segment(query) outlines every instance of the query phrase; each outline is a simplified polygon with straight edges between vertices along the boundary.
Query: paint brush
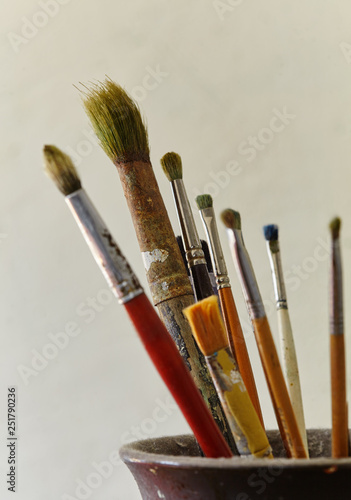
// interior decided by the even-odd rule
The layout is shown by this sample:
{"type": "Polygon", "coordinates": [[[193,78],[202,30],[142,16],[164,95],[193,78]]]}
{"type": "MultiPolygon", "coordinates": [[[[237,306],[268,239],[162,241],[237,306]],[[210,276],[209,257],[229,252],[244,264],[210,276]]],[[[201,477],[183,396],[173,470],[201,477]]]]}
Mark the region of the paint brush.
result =
{"type": "Polygon", "coordinates": [[[265,432],[245,386],[236,363],[232,355],[218,304],[218,298],[213,295],[187,308],[184,312],[191,325],[193,334],[199,346],[205,357],[232,431],[240,455],[273,458],[272,451],[265,432]]]}
{"type": "Polygon", "coordinates": [[[161,318],[176,344],[198,387],[211,410],[212,414],[227,440],[234,448],[222,409],[204,359],[197,347],[192,336],[190,327],[182,313],[183,309],[194,302],[193,293],[167,212],[150,161],[147,129],[140,113],[138,106],[122,88],[108,78],[104,83],[100,83],[85,89],[83,100],[84,107],[102,147],[117,168],[137,236],[153,301],[161,318]]]}
{"type": "Polygon", "coordinates": [[[180,355],[172,339],[143,290],[137,278],[82,186],[79,178],[71,159],[54,146],[45,146],[44,153],[46,171],[62,193],[96,261],[113,292],[124,306],[148,353],[160,375],[178,404],[195,435],[199,444],[206,456],[213,457],[229,457],[233,455],[210,413],[180,355]]]}
{"type": "Polygon", "coordinates": [[[164,172],[170,182],[182,235],[186,258],[193,282],[196,300],[201,300],[209,296],[213,295],[213,291],[207,268],[204,254],[198,234],[183,180],[183,173],[181,157],[177,153],[171,152],[164,155],[160,161],[164,172]]]}
{"type": "Polygon", "coordinates": [[[207,194],[197,196],[196,201],[205,230],[209,245],[210,253],[218,291],[221,308],[230,346],[238,364],[239,369],[245,385],[262,424],[263,426],[263,419],[256,386],[248,353],[244,337],[234,299],[220,240],[217,226],[212,197],[207,194]]]}
{"type": "Polygon", "coordinates": [[[262,364],[283,442],[288,456],[295,458],[307,458],[307,452],[305,448],[291,403],[272,335],[254,272],[249,255],[244,244],[241,227],[241,218],[238,212],[228,209],[221,213],[222,220],[226,227],[234,261],[241,284],[245,300],[253,327],[262,364]]]}
{"type": "MultiPolygon", "coordinates": [[[[213,270],[209,249],[206,241],[201,239],[201,244],[204,254],[206,262],[209,277],[211,282],[213,293],[218,296],[218,292],[216,283],[216,279],[214,275],[213,270]]],[[[189,278],[192,286],[194,292],[194,288],[190,271],[188,267],[183,241],[181,236],[177,236],[176,238],[183,260],[185,266],[186,266],[189,278]]]]}
{"type": "Polygon", "coordinates": [[[279,233],[277,225],[265,225],[263,230],[266,241],[268,254],[272,273],[278,320],[278,325],[282,362],[282,367],[286,382],[292,405],[304,444],[305,448],[308,454],[308,445],[304,414],[302,397],[300,381],[297,358],[288,308],[281,258],[279,241],[278,237],[279,233]]]}
{"type": "Polygon", "coordinates": [[[348,457],[349,453],[348,436],[348,408],[346,396],[346,370],[345,351],[344,330],[343,307],[343,289],[342,268],[340,242],[340,232],[341,222],[340,218],[335,218],[330,222],[331,242],[331,259],[330,282],[330,351],[331,373],[332,413],[332,456],[336,458],[348,457]]]}

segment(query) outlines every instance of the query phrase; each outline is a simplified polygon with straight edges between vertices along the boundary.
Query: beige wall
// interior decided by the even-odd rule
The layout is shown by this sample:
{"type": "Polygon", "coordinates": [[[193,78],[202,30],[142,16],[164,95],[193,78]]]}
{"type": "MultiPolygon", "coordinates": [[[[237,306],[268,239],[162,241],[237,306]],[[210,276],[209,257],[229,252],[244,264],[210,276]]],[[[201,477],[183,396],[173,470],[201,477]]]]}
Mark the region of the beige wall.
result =
{"type": "MultiPolygon", "coordinates": [[[[77,479],[85,480],[95,470],[92,463],[106,461],[125,437],[141,427],[143,436],[181,433],[188,429],[180,413],[170,406],[163,422],[154,423],[155,408],[167,401],[167,392],[145,354],[122,308],[110,300],[106,285],[56,188],[42,173],[42,144],[52,143],[75,155],[84,185],[146,286],[143,266],[116,171],[92,138],[74,83],[103,79],[106,74],[120,83],[137,98],[148,121],[152,159],[160,187],[177,233],[178,227],[168,183],[160,169],[159,158],[170,149],[182,154],[185,182],[191,197],[208,189],[213,195],[217,212],[229,206],[241,211],[245,238],[267,306],[274,334],[278,333],[272,302],[272,285],[261,225],[273,222],[279,223],[285,271],[289,272],[288,295],[300,366],[307,426],[330,426],[328,342],[328,221],[337,213],[344,219],[342,238],[345,269],[346,321],[349,325],[351,268],[349,262],[351,242],[350,207],[351,8],[347,0],[298,2],[236,0],[193,2],[87,0],[2,2],[0,51],[1,63],[0,298],[1,434],[4,428],[7,385],[18,385],[19,463],[18,500],[39,500],[76,498],[77,479]],[[31,366],[34,351],[43,352],[56,334],[70,328],[80,332],[43,367],[24,380],[18,371],[31,366]],[[94,297],[105,303],[95,312],[88,304],[94,297]],[[249,137],[258,137],[257,147],[248,146],[249,137]],[[272,118],[285,113],[284,122],[272,118]],[[51,4],[50,16],[42,9],[51,4]]],[[[88,498],[111,500],[133,500],[140,497],[130,474],[122,464],[88,498]]],[[[276,426],[253,336],[248,332],[248,343],[267,427],[276,426]]],[[[223,228],[219,226],[241,318],[247,323],[246,312],[223,228]]],[[[7,453],[2,439],[0,453],[2,471],[7,453]]],[[[10,498],[1,480],[1,498],[10,498]]]]}

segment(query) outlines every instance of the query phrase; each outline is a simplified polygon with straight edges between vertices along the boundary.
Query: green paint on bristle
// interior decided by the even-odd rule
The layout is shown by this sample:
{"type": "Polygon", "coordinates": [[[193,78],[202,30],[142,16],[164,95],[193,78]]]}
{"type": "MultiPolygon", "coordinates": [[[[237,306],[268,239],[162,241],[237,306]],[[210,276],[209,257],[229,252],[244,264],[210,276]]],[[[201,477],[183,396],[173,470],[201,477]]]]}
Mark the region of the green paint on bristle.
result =
{"type": "Polygon", "coordinates": [[[332,236],[333,239],[335,239],[339,238],[339,236],[341,225],[341,220],[339,217],[335,217],[330,223],[329,226],[332,236]]]}
{"type": "Polygon", "coordinates": [[[45,170],[47,174],[54,182],[60,191],[66,196],[81,189],[81,183],[79,177],[71,159],[71,158],[56,147],[51,145],[46,145],[43,150],[45,170]]]}
{"type": "Polygon", "coordinates": [[[86,91],[81,91],[84,95],[83,100],[84,107],[103,149],[114,163],[124,163],[132,161],[149,161],[149,149],[147,128],[143,120],[138,106],[122,87],[115,83],[110,79],[106,79],[103,83],[99,83],[91,86],[90,88],[86,87],[86,91]]]}
{"type": "Polygon", "coordinates": [[[240,213],[231,209],[225,209],[221,214],[221,219],[227,228],[241,230],[241,218],[240,213]]]}
{"type": "Polygon", "coordinates": [[[199,210],[203,210],[207,208],[209,208],[213,206],[213,201],[212,197],[208,194],[204,194],[196,197],[196,200],[195,200],[199,209],[199,210]]]}
{"type": "Polygon", "coordinates": [[[171,182],[177,179],[182,179],[182,162],[181,158],[178,154],[173,152],[169,152],[162,157],[160,161],[162,168],[167,178],[171,182]]]}

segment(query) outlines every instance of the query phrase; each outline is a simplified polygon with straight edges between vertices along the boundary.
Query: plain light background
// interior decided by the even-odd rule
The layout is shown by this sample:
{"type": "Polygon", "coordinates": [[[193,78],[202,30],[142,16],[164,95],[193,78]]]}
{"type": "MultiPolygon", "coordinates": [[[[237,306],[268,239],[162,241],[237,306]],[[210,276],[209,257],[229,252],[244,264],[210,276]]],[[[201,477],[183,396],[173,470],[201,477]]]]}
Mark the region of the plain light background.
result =
{"type": "MultiPolygon", "coordinates": [[[[160,168],[159,158],[172,149],[183,157],[184,177],[190,198],[206,190],[213,194],[216,213],[229,206],[241,212],[245,241],[251,255],[276,340],[277,326],[272,300],[273,289],[261,225],[276,222],[280,227],[282,255],[287,278],[288,297],[300,367],[307,427],[331,426],[328,342],[328,222],[336,213],[343,218],[342,245],[345,274],[346,334],[350,323],[351,237],[350,203],[351,9],[348,0],[296,2],[238,0],[208,1],[72,0],[64,2],[1,1],[1,71],[0,322],[0,490],[2,499],[13,498],[6,488],[6,414],[7,386],[18,386],[18,475],[17,500],[77,500],[84,497],[76,489],[81,482],[99,483],[84,498],[111,500],[135,500],[141,498],[131,475],[123,464],[114,465],[110,477],[99,480],[94,465],[104,463],[123,442],[139,432],[146,437],[189,432],[180,412],[170,406],[163,422],[155,423],[153,410],[167,403],[168,393],[147,357],[122,307],[108,297],[107,287],[60,194],[42,172],[42,145],[55,144],[74,157],[84,185],[147,289],[144,271],[134,231],[115,168],[97,144],[91,143],[90,127],[74,85],[111,77],[136,97],[148,122],[152,161],[175,231],[179,232],[169,185],[160,168]],[[53,336],[71,327],[73,322],[80,333],[55,354],[48,347],[53,336]],[[25,378],[22,370],[32,367],[33,357],[48,348],[54,358],[25,378]],[[267,131],[276,113],[290,115],[280,131],[267,131]],[[247,151],[249,136],[259,139],[251,153],[247,151]],[[105,301],[92,310],[92,299],[105,301]],[[50,3],[51,14],[42,14],[50,3]]],[[[237,304],[245,329],[267,428],[277,427],[223,227],[218,223],[237,304]]],[[[200,234],[204,235],[199,216],[194,210],[200,234]]]]}

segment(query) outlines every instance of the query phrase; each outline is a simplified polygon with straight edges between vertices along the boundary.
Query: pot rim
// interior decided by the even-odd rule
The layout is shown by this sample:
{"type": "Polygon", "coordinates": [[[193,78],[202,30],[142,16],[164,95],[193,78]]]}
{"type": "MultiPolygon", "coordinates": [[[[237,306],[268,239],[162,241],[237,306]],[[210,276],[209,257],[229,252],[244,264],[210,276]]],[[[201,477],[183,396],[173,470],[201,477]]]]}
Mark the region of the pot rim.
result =
{"type": "Polygon", "coordinates": [[[180,440],[189,439],[189,437],[194,437],[190,434],[181,434],[175,436],[159,437],[136,441],[126,444],[119,451],[122,460],[127,464],[137,463],[155,467],[160,466],[175,467],[179,468],[210,469],[236,468],[245,469],[270,468],[280,467],[285,468],[309,468],[313,466],[321,468],[331,469],[330,473],[337,469],[344,468],[351,468],[351,457],[347,458],[339,458],[325,457],[302,459],[279,457],[272,459],[234,456],[230,458],[213,458],[176,455],[168,455],[141,450],[139,446],[152,445],[165,439],[180,440]]]}

